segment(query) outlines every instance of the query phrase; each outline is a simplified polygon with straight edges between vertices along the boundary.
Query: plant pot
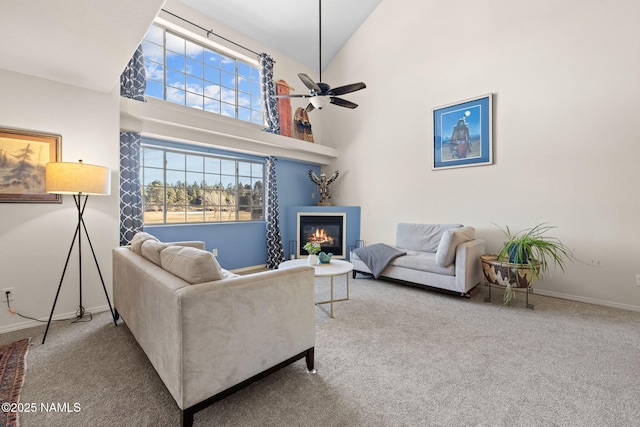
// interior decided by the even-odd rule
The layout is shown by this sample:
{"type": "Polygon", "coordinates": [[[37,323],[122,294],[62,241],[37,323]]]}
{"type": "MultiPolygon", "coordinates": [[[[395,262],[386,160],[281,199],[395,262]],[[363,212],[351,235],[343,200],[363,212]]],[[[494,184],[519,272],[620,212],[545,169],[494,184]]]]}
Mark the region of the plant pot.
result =
{"type": "Polygon", "coordinates": [[[522,260],[518,254],[518,245],[512,245],[508,247],[509,263],[516,264],[528,264],[529,262],[529,257],[527,252],[525,250],[521,255],[522,260]]]}
{"type": "Polygon", "coordinates": [[[503,299],[504,305],[511,305],[515,297],[514,288],[529,288],[537,278],[540,270],[540,263],[536,261],[533,265],[529,264],[520,264],[503,261],[498,261],[497,255],[480,255],[484,275],[488,282],[494,285],[498,285],[505,288],[503,299]]]}
{"type": "Polygon", "coordinates": [[[318,259],[316,254],[313,254],[308,256],[308,264],[312,266],[314,266],[318,263],[318,259]]]}
{"type": "Polygon", "coordinates": [[[483,271],[485,277],[489,283],[497,285],[524,288],[530,287],[538,276],[540,264],[536,262],[532,269],[530,264],[517,264],[504,261],[498,261],[494,253],[489,255],[481,255],[481,259],[483,271]]]}

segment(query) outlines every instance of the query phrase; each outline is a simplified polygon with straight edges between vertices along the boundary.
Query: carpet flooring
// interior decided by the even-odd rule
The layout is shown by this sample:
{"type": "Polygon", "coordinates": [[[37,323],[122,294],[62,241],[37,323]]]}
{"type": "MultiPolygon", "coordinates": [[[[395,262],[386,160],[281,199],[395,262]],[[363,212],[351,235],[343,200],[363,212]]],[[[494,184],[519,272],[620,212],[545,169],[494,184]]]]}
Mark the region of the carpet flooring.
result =
{"type": "MultiPolygon", "coordinates": [[[[195,426],[637,426],[640,419],[640,313],[534,295],[530,296],[536,310],[524,309],[524,296],[518,295],[513,307],[504,307],[495,288],[493,302],[484,302],[485,287],[468,299],[382,281],[360,278],[351,281],[351,300],[337,303],[333,320],[316,308],[316,374],[308,374],[303,359],[195,414],[195,426]]],[[[179,426],[179,409],[124,323],[114,328],[107,313],[99,313],[88,323],[52,325],[45,345],[39,345],[45,327],[0,335],[0,343],[24,333],[34,338],[27,358],[28,368],[21,401],[67,403],[68,411],[21,413],[21,426],[179,426]]],[[[328,284],[318,279],[317,294],[326,293],[328,284]]],[[[344,293],[344,284],[337,280],[337,288],[344,293]]]]}

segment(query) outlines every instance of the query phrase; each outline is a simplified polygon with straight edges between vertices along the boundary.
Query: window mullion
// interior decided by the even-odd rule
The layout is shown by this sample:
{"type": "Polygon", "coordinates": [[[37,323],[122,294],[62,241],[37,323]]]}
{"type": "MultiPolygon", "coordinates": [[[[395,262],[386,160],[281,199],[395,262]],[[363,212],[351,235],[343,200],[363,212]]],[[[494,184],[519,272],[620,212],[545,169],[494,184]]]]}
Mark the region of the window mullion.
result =
{"type": "MultiPolygon", "coordinates": [[[[167,44],[166,35],[166,29],[163,28],[163,100],[167,101],[167,63],[166,42],[167,44]]],[[[165,160],[166,158],[166,151],[165,153],[165,160]]]]}
{"type": "Polygon", "coordinates": [[[239,212],[240,208],[239,201],[239,193],[238,189],[239,185],[239,163],[236,159],[235,164],[235,184],[234,188],[235,204],[235,222],[239,221],[239,212]]]}
{"type": "Polygon", "coordinates": [[[239,119],[239,84],[238,71],[239,73],[238,66],[238,60],[234,60],[235,68],[235,74],[234,78],[235,92],[235,111],[236,119],[239,119]]]}
{"type": "Polygon", "coordinates": [[[164,163],[163,172],[163,224],[167,224],[167,172],[166,167],[167,163],[166,154],[166,150],[163,150],[163,165],[164,163]]]}

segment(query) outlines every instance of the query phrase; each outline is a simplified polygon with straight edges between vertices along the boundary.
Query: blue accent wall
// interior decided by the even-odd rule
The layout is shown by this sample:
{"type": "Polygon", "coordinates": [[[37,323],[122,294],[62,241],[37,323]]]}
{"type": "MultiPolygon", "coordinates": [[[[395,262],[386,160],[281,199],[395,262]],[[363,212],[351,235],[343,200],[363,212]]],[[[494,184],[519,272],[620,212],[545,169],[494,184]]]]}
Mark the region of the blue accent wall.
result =
{"type": "MultiPolygon", "coordinates": [[[[217,259],[222,267],[229,270],[266,264],[267,260],[266,245],[266,221],[252,221],[254,222],[159,225],[146,225],[143,230],[155,236],[160,240],[168,242],[175,241],[195,240],[204,241],[207,250],[218,249],[217,259]]],[[[285,228],[284,215],[287,206],[315,204],[318,196],[312,197],[315,190],[315,185],[308,176],[308,170],[313,169],[316,174],[320,175],[320,165],[302,162],[279,159],[275,162],[277,178],[281,234],[285,228]]],[[[184,149],[221,155],[226,155],[259,161],[265,158],[206,147],[195,146],[181,143],[147,139],[143,139],[142,143],[148,143],[164,147],[184,149]]],[[[288,241],[283,239],[285,258],[287,255],[288,241]]]]}
{"type": "Polygon", "coordinates": [[[207,250],[218,249],[218,254],[216,258],[222,267],[230,270],[245,267],[266,264],[266,226],[264,221],[241,223],[191,224],[151,226],[145,226],[143,230],[155,236],[160,240],[166,242],[192,240],[204,241],[207,250]]]}

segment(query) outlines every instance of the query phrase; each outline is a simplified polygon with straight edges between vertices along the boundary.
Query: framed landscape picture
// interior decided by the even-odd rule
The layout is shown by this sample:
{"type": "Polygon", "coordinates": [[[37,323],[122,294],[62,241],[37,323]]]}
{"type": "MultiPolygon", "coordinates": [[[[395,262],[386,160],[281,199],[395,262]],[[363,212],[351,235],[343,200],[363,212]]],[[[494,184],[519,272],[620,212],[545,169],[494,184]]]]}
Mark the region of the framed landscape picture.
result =
{"type": "Polygon", "coordinates": [[[62,199],[59,194],[47,194],[45,190],[45,165],[49,162],[61,161],[61,136],[53,134],[0,127],[0,202],[25,203],[60,203],[62,199]]]}
{"type": "Polygon", "coordinates": [[[433,109],[434,138],[432,170],[435,170],[471,166],[476,166],[492,164],[492,93],[475,98],[439,107],[433,109]]]}

